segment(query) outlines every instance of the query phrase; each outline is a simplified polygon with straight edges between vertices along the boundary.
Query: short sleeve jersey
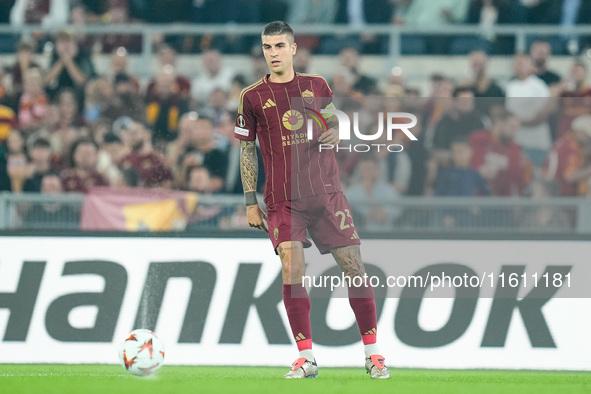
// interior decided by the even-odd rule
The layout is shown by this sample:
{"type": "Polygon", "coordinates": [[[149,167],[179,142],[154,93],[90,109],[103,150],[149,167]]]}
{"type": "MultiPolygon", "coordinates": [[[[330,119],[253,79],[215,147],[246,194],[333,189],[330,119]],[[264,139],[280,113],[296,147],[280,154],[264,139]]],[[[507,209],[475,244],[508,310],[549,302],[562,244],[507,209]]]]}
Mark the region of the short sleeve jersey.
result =
{"type": "Polygon", "coordinates": [[[338,169],[333,149],[320,149],[319,136],[326,130],[326,126],[317,115],[321,110],[332,104],[332,92],[321,76],[296,73],[294,79],[286,83],[273,83],[268,80],[269,75],[243,90],[240,97],[238,114],[235,127],[235,137],[242,140],[254,140],[258,138],[262,155],[265,173],[265,190],[264,195],[266,204],[316,195],[341,191],[338,169]],[[312,126],[312,138],[308,139],[308,125],[312,126]]]}

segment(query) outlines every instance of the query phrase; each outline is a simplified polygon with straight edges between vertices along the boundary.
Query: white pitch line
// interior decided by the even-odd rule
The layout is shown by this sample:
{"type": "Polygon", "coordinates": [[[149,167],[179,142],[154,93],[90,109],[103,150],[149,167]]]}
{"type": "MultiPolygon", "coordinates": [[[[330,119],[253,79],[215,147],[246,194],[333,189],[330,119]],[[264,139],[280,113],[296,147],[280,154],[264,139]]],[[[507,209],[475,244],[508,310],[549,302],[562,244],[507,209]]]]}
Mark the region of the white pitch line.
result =
{"type": "MultiPolygon", "coordinates": [[[[38,373],[16,374],[5,374],[7,373],[1,374],[0,372],[0,377],[45,377],[49,376],[62,377],[104,377],[108,375],[102,374],[65,374],[43,373],[38,373]]],[[[121,375],[115,375],[120,377],[128,375],[123,374],[121,375]]]]}

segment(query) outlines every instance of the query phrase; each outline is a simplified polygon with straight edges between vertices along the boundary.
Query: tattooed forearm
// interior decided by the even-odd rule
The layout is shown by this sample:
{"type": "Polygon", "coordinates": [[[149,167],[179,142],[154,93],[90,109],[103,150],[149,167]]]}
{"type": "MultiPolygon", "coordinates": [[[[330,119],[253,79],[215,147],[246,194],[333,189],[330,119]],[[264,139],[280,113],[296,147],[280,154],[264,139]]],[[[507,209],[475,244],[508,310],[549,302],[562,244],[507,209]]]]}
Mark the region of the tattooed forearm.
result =
{"type": "Polygon", "coordinates": [[[363,276],[365,272],[364,266],[362,262],[360,253],[360,249],[358,245],[352,245],[350,246],[342,247],[331,250],[331,252],[341,270],[345,275],[350,277],[363,276]]]}
{"type": "Polygon", "coordinates": [[[256,191],[257,187],[258,169],[258,165],[255,141],[247,141],[241,140],[240,144],[241,148],[240,164],[241,168],[241,175],[244,192],[249,192],[256,191]]]}
{"type": "Polygon", "coordinates": [[[338,129],[339,123],[336,115],[333,115],[326,119],[328,128],[331,129],[338,129]]]}

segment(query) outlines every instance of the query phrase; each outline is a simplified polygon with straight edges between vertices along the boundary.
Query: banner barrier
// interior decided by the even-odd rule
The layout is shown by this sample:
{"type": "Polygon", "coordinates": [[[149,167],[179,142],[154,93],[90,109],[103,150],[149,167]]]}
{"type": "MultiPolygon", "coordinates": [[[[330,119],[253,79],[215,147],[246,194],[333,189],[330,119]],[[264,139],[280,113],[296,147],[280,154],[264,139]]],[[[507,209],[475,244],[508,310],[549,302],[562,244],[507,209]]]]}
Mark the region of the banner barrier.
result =
{"type": "MultiPolygon", "coordinates": [[[[282,302],[280,263],[268,240],[221,238],[2,237],[0,243],[0,363],[118,363],[117,352],[121,340],[134,328],[150,328],[164,341],[168,365],[266,365],[289,366],[297,353],[282,302]]],[[[381,278],[394,277],[394,282],[376,287],[379,345],[390,367],[591,370],[587,355],[591,353],[591,300],[585,291],[573,291],[591,279],[585,275],[591,253],[591,241],[363,240],[362,251],[369,273],[381,278]],[[425,277],[426,273],[443,281],[421,286],[410,283],[410,277],[425,277]],[[468,272],[484,280],[484,287],[460,279],[468,272]]],[[[315,355],[320,366],[363,366],[364,353],[352,312],[340,289],[327,294],[327,287],[312,286],[309,290],[312,300],[312,325],[315,355]]],[[[308,275],[339,276],[331,256],[321,256],[314,247],[307,250],[308,275]]]]}

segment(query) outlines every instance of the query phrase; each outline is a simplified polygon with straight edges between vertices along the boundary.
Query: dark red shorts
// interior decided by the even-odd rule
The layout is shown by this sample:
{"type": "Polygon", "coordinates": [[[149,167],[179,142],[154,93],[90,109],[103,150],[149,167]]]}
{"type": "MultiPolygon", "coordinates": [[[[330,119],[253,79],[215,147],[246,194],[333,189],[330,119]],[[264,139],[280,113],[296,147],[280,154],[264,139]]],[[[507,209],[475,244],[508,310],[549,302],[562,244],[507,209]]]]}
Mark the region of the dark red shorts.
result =
{"type": "Polygon", "coordinates": [[[315,195],[292,201],[283,201],[267,205],[269,235],[275,250],[280,243],[287,241],[301,241],[305,247],[310,247],[311,243],[307,237],[307,230],[321,254],[326,254],[333,248],[361,244],[354,224],[347,199],[341,191],[336,193],[315,195]]]}

